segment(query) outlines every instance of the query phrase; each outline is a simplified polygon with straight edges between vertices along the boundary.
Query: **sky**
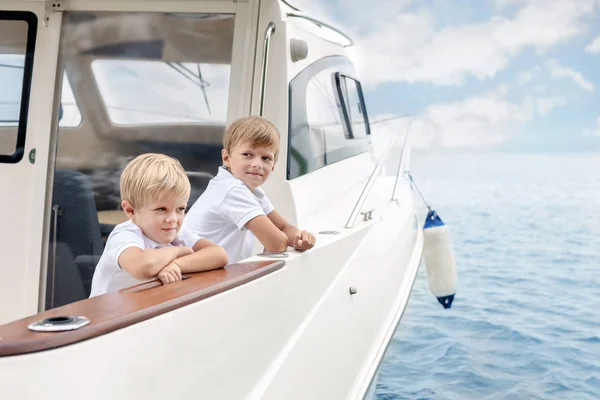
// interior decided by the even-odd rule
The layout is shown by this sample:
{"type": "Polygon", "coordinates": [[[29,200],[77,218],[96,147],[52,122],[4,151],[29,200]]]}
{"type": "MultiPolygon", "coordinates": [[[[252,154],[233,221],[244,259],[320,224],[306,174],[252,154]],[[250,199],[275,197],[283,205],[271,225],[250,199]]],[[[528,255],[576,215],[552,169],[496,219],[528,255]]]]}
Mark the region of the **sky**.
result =
{"type": "MultiPolygon", "coordinates": [[[[326,19],[350,34],[356,43],[357,64],[371,122],[407,113],[418,115],[412,127],[415,147],[462,151],[557,152],[600,151],[600,0],[372,0],[367,3],[362,0],[293,0],[289,2],[305,11],[326,19]]],[[[387,129],[394,129],[394,124],[401,124],[393,120],[384,123],[387,129]]]]}
{"type": "MultiPolygon", "coordinates": [[[[368,0],[287,0],[303,10],[338,25],[354,39],[357,68],[362,82],[370,118],[377,128],[393,133],[405,127],[406,122],[390,117],[407,114],[417,115],[410,129],[414,147],[450,151],[563,152],[600,151],[600,4],[600,0],[368,0]]],[[[7,118],[6,111],[16,115],[18,108],[9,106],[20,93],[20,79],[7,79],[15,83],[14,91],[6,86],[0,95],[5,111],[0,110],[0,118],[7,118]]],[[[65,116],[61,124],[77,125],[82,117],[76,112],[69,88],[65,85],[64,99],[65,116]]],[[[208,90],[215,91],[224,82],[220,71],[214,71],[208,90]]],[[[146,99],[144,93],[136,89],[133,93],[146,99]]],[[[138,100],[127,99],[126,104],[138,104],[138,100]]],[[[153,110],[164,108],[156,104],[153,110]]],[[[220,93],[211,93],[212,99],[220,93]]]]}

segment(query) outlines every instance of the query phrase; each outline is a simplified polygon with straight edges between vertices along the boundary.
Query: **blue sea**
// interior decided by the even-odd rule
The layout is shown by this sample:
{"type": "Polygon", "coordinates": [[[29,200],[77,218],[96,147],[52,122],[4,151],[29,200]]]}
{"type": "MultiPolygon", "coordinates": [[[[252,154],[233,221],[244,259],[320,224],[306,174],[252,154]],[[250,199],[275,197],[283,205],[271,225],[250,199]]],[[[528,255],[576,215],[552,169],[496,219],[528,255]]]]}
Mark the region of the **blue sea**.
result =
{"type": "Polygon", "coordinates": [[[376,392],[377,400],[406,399],[600,399],[600,154],[466,154],[436,155],[414,154],[412,171],[419,188],[451,230],[458,271],[458,289],[452,309],[444,310],[430,293],[427,284],[424,264],[420,269],[405,313],[380,369],[376,392]]]}

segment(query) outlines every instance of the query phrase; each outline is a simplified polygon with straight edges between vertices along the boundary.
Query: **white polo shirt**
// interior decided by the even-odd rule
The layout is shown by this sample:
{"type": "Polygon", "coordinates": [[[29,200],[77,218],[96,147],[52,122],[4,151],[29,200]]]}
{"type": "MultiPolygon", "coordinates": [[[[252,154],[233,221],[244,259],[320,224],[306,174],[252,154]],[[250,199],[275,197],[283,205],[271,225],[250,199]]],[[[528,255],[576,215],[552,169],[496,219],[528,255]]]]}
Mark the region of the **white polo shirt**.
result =
{"type": "Polygon", "coordinates": [[[142,249],[151,248],[157,248],[175,245],[193,247],[200,238],[200,236],[191,232],[186,232],[181,228],[176,239],[171,244],[160,244],[147,237],[137,225],[130,220],[126,222],[116,225],[107,240],[106,245],[99,261],[95,269],[92,282],[90,298],[96,296],[106,293],[115,291],[144,282],[135,279],[120,267],[118,260],[123,251],[131,247],[137,247],[142,249]]]}
{"type": "Polygon", "coordinates": [[[223,247],[228,254],[230,264],[252,256],[255,237],[253,233],[245,228],[246,223],[259,215],[267,215],[275,209],[262,189],[258,188],[251,191],[242,181],[236,178],[223,167],[219,167],[217,176],[210,181],[206,189],[190,209],[184,219],[182,229],[192,232],[223,247]]]}

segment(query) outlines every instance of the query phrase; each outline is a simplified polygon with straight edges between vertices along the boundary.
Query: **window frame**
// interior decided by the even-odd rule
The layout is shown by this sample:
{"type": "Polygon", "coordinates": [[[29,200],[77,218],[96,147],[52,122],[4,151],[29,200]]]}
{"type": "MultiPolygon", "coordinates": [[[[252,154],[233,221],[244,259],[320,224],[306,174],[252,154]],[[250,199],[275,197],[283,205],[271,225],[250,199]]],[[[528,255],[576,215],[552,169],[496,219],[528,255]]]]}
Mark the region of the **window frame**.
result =
{"type": "Polygon", "coordinates": [[[26,47],[24,57],[23,77],[19,117],[17,128],[17,137],[14,154],[6,154],[0,154],[0,163],[15,164],[21,161],[24,155],[30,99],[35,49],[37,34],[38,17],[35,13],[28,11],[0,11],[0,23],[3,21],[22,21],[28,24],[27,31],[26,47]]]}
{"type": "Polygon", "coordinates": [[[341,72],[336,72],[334,75],[334,80],[336,91],[335,90],[337,104],[343,121],[344,121],[344,129],[347,139],[360,139],[363,137],[354,137],[352,122],[350,115],[349,105],[342,86],[342,79],[343,77],[347,95],[347,79],[350,79],[356,83],[357,91],[366,132],[365,136],[369,136],[371,134],[369,121],[361,83],[358,79],[348,74],[341,72]]]}
{"type": "MultiPolygon", "coordinates": [[[[309,126],[306,110],[306,92],[309,82],[320,73],[329,68],[337,70],[331,73],[330,79],[332,92],[336,102],[338,102],[338,96],[335,81],[335,75],[340,73],[346,76],[353,77],[349,72],[354,70],[354,65],[347,57],[339,55],[331,55],[318,59],[303,69],[290,80],[288,86],[288,129],[286,177],[288,181],[304,176],[338,162],[367,152],[371,150],[370,126],[368,131],[369,135],[352,139],[346,136],[346,127],[341,128],[345,139],[349,142],[347,146],[335,152],[336,157],[329,157],[335,153],[325,153],[325,165],[312,169],[292,175],[292,159],[297,151],[293,144],[294,137],[299,133],[295,131],[303,130],[305,126],[309,126]]],[[[340,118],[340,125],[347,125],[347,119],[340,118]]],[[[361,86],[361,100],[364,105],[364,99],[361,86]]],[[[367,117],[365,106],[365,117],[367,117]]]]}

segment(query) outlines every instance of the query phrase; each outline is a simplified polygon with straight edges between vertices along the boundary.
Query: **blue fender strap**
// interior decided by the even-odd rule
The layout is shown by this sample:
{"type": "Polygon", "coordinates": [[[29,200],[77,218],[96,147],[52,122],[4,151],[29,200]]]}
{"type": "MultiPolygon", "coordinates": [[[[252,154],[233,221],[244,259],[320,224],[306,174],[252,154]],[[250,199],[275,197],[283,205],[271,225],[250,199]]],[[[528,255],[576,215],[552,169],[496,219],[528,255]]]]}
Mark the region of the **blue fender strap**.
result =
{"type": "Polygon", "coordinates": [[[440,297],[437,297],[438,301],[444,308],[445,309],[451,308],[452,303],[454,299],[455,294],[452,294],[452,295],[440,297]]]}
{"type": "Polygon", "coordinates": [[[434,210],[430,209],[425,220],[425,221],[423,229],[425,229],[435,227],[444,226],[445,224],[444,223],[434,210]]]}

